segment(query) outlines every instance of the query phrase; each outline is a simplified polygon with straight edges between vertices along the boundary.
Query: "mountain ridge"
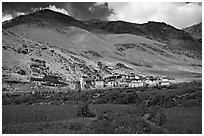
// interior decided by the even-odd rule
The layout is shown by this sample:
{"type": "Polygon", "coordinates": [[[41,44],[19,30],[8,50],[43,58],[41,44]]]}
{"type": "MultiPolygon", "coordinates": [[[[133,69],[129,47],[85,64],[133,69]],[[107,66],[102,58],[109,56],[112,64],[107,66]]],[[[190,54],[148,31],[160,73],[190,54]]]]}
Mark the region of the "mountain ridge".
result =
{"type": "Polygon", "coordinates": [[[9,21],[3,23],[2,26],[3,29],[7,29],[7,28],[15,26],[19,24],[24,24],[29,23],[27,24],[32,23],[29,25],[36,24],[43,27],[43,26],[48,25],[55,25],[55,23],[61,24],[67,26],[74,26],[82,28],[89,31],[98,31],[94,29],[96,28],[91,28],[85,25],[85,24],[78,20],[70,16],[54,11],[47,9],[43,9],[45,10],[39,10],[41,11],[34,12],[30,14],[17,16],[17,17],[9,21]],[[46,24],[46,22],[47,22],[51,23],[50,22],[54,20],[56,21],[50,24],[46,24]]]}
{"type": "Polygon", "coordinates": [[[202,43],[202,21],[201,23],[195,24],[194,25],[181,29],[187,32],[193,37],[196,39],[198,39],[198,41],[202,43]]]}
{"type": "Polygon", "coordinates": [[[154,40],[164,43],[169,44],[169,47],[173,46],[176,48],[177,48],[177,46],[180,46],[173,41],[170,40],[179,40],[184,42],[183,47],[188,50],[191,50],[200,51],[201,47],[201,44],[195,41],[193,37],[185,31],[174,28],[174,27],[163,22],[158,22],[150,21],[147,23],[141,24],[131,23],[123,21],[111,21],[105,22],[101,21],[97,22],[86,21],[86,23],[88,23],[94,26],[95,27],[114,33],[118,34],[127,33],[141,36],[154,40]],[[193,48],[188,45],[189,44],[194,44],[195,46],[193,48]],[[190,42],[185,42],[188,41],[190,42]]]}

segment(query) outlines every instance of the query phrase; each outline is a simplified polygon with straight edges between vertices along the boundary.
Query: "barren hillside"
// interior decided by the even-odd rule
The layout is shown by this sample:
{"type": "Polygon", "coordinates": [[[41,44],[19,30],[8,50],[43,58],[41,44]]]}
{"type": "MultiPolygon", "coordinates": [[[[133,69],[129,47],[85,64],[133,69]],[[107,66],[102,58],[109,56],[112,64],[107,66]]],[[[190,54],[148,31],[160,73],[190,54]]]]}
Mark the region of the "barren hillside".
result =
{"type": "MultiPolygon", "coordinates": [[[[3,24],[2,39],[2,57],[3,81],[28,81],[32,77],[39,77],[43,75],[56,75],[67,81],[79,80],[79,77],[83,75],[91,75],[96,78],[100,78],[108,74],[119,73],[129,73],[133,72],[142,75],[166,75],[175,78],[194,78],[202,73],[202,69],[201,54],[197,53],[198,57],[193,55],[197,52],[197,48],[201,48],[197,44],[193,48],[194,44],[190,42],[168,39],[168,41],[175,42],[176,49],[171,48],[168,43],[162,43],[154,40],[164,34],[157,35],[152,32],[152,38],[143,35],[121,34],[110,33],[104,29],[100,29],[92,25],[86,24],[68,16],[49,10],[45,10],[24,16],[21,16],[3,24]],[[187,48],[189,52],[183,50],[179,50],[179,48],[185,49],[187,48]],[[120,63],[123,67],[118,67],[120,63]]],[[[144,33],[149,33],[150,29],[144,29],[149,31],[144,33]]]]}

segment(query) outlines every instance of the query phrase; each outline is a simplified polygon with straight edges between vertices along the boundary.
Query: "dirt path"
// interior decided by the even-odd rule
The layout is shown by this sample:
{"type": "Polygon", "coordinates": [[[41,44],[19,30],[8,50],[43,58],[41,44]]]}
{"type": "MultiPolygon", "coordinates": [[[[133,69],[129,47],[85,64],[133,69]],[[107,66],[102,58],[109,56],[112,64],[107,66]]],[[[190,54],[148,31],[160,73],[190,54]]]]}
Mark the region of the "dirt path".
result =
{"type": "Polygon", "coordinates": [[[90,118],[86,117],[88,118],[81,118],[83,117],[79,118],[72,119],[64,120],[60,120],[49,122],[49,124],[55,123],[59,123],[72,122],[84,120],[91,121],[96,120],[96,117],[88,117],[90,118]]]}

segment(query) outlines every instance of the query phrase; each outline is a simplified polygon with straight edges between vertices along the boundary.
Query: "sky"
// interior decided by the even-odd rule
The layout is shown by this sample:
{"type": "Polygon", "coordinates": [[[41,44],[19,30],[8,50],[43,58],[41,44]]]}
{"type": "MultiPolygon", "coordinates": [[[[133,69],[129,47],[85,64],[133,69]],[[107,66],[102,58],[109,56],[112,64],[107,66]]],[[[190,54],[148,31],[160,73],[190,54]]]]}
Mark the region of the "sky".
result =
{"type": "Polygon", "coordinates": [[[120,20],[135,23],[146,23],[149,21],[164,22],[177,28],[183,28],[202,22],[202,2],[2,2],[2,21],[8,20],[20,15],[28,14],[39,10],[46,9],[50,9],[73,17],[79,20],[87,20],[96,19],[112,21],[120,20]]]}

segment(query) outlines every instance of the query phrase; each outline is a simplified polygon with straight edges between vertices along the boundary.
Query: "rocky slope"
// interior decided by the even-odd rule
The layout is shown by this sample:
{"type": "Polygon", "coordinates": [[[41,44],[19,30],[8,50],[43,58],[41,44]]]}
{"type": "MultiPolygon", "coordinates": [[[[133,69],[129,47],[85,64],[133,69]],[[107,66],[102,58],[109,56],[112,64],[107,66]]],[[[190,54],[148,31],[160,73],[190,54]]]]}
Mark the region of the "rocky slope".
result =
{"type": "MultiPolygon", "coordinates": [[[[24,16],[20,16],[5,23],[3,23],[2,40],[2,65],[3,81],[14,81],[29,82],[31,78],[38,78],[44,75],[50,75],[60,77],[61,80],[66,81],[77,81],[82,75],[89,75],[94,78],[99,79],[109,74],[120,73],[134,73],[142,75],[165,75],[176,78],[192,78],[201,74],[202,72],[201,68],[202,64],[198,52],[198,57],[187,56],[183,51],[177,49],[184,49],[189,50],[192,48],[191,52],[197,52],[197,48],[190,44],[184,46],[192,46],[194,47],[184,47],[181,41],[181,45],[177,42],[178,47],[175,49],[170,48],[169,43],[159,42],[157,38],[163,39],[162,34],[167,41],[174,39],[169,37],[179,37],[183,40],[186,38],[191,41],[194,42],[189,35],[179,30],[174,29],[178,35],[169,33],[169,31],[163,31],[167,25],[158,23],[165,27],[155,34],[156,28],[153,26],[157,23],[150,23],[141,25],[144,28],[136,28],[134,34],[130,34],[131,27],[123,25],[124,29],[118,31],[119,34],[115,34],[117,29],[114,28],[114,34],[112,31],[100,28],[88,23],[84,23],[66,15],[48,10],[43,10],[24,16]],[[180,37],[180,33],[184,34],[184,38],[180,37]],[[123,33],[123,30],[127,30],[128,31],[123,33]]],[[[112,26],[117,28],[117,24],[112,26]]],[[[174,30],[171,26],[170,28],[174,30]]]]}

